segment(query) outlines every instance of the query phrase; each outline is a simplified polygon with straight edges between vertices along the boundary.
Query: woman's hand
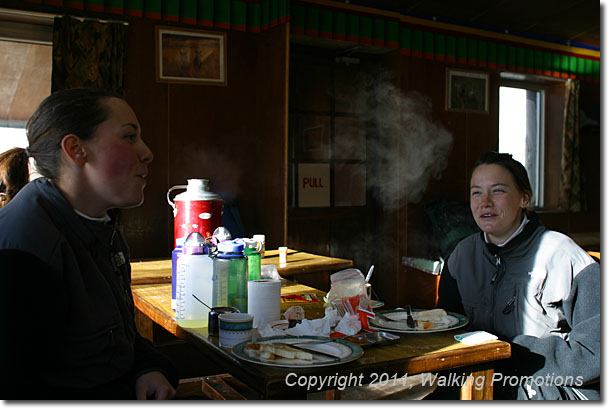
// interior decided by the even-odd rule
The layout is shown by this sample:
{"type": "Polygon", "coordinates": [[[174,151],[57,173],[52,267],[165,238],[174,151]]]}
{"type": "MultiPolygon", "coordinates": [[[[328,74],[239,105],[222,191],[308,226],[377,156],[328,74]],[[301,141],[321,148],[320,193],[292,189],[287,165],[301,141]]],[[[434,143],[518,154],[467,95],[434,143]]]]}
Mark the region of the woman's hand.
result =
{"type": "Polygon", "coordinates": [[[168,400],[174,397],[176,392],[164,375],[158,371],[151,371],[153,372],[146,373],[137,378],[135,385],[136,397],[139,400],[155,399],[153,400],[168,400]]]}

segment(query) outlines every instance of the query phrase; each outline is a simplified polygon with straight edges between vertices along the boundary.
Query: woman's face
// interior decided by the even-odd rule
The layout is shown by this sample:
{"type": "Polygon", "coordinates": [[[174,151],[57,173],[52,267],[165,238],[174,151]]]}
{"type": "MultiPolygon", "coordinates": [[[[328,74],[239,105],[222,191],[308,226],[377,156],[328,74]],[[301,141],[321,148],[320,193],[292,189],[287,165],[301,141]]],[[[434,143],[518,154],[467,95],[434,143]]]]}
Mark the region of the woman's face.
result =
{"type": "Polygon", "coordinates": [[[89,186],[93,191],[93,197],[105,210],[113,208],[127,208],[140,205],[144,198],[144,189],[148,172],[148,164],[153,160],[153,154],[141,138],[141,129],[135,114],[131,108],[124,100],[117,98],[107,98],[103,102],[109,109],[109,117],[98,126],[95,133],[91,139],[84,141],[87,154],[87,160],[84,169],[89,186]]]}
{"type": "Polygon", "coordinates": [[[521,223],[522,208],[526,207],[529,202],[529,195],[519,190],[510,172],[502,166],[495,164],[484,164],[476,168],[471,178],[470,203],[473,216],[480,229],[486,233],[490,241],[495,244],[501,244],[515,232],[521,223]]]}

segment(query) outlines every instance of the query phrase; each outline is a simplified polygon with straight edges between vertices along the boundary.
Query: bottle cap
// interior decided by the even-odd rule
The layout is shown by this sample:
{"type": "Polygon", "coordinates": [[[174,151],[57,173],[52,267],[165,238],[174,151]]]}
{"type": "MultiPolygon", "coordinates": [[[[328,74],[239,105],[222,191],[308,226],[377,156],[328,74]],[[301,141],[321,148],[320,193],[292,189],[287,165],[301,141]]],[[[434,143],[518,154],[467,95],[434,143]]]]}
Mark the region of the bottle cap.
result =
{"type": "Polygon", "coordinates": [[[200,255],[204,254],[205,242],[205,238],[198,232],[191,232],[186,238],[182,247],[182,253],[185,254],[200,255]]]}
{"type": "Polygon", "coordinates": [[[239,240],[235,240],[231,241],[226,241],[218,243],[217,247],[218,251],[218,252],[225,253],[232,253],[239,254],[243,252],[244,248],[244,246],[243,241],[239,240]]]}

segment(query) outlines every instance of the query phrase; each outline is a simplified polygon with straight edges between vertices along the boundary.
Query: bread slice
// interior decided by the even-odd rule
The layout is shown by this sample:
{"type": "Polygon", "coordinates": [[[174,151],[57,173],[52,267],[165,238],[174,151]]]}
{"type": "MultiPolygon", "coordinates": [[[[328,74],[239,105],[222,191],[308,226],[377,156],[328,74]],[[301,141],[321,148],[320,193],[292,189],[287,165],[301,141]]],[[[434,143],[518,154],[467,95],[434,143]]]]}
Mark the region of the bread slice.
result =
{"type": "Polygon", "coordinates": [[[261,353],[270,353],[276,356],[283,358],[290,359],[313,360],[312,354],[289,346],[282,346],[274,345],[266,343],[258,343],[252,342],[246,344],[245,349],[249,350],[258,351],[261,358],[261,353]]]}
{"type": "Polygon", "coordinates": [[[432,309],[430,310],[425,310],[414,313],[415,319],[422,321],[437,322],[442,321],[443,316],[447,316],[447,312],[443,309],[432,309]]]}

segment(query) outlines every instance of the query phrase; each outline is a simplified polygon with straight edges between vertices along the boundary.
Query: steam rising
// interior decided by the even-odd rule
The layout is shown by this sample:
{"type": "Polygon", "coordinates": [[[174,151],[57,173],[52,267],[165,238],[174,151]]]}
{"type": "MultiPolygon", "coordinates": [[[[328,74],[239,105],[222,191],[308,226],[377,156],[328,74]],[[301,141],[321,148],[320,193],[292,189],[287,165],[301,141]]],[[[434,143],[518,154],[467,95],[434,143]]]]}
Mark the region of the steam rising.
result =
{"type": "Polygon", "coordinates": [[[409,92],[404,94],[392,84],[384,81],[374,87],[375,108],[374,117],[370,119],[375,124],[378,142],[371,147],[372,158],[379,166],[378,178],[367,178],[372,185],[370,189],[385,206],[396,207],[405,199],[410,203],[416,203],[420,201],[425,191],[430,178],[440,179],[442,171],[446,168],[448,157],[452,147],[453,137],[442,125],[431,117],[432,105],[430,99],[418,92],[409,92]]]}

